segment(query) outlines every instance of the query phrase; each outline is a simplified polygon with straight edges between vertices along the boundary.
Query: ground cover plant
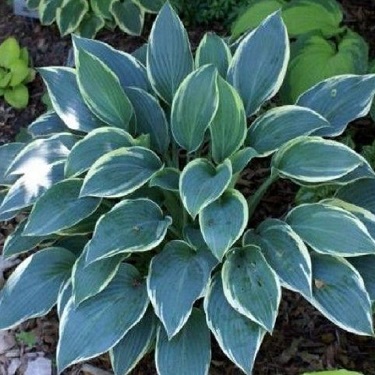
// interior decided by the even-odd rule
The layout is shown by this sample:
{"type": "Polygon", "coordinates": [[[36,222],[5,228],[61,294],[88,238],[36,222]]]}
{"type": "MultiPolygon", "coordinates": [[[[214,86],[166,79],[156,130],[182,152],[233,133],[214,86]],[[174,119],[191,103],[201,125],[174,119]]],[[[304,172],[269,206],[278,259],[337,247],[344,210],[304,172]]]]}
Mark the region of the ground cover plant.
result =
{"type": "Polygon", "coordinates": [[[25,47],[21,48],[17,40],[13,37],[9,37],[0,44],[0,97],[3,96],[6,102],[15,108],[19,109],[24,108],[27,106],[29,98],[29,93],[26,84],[31,82],[35,76],[35,71],[28,66],[30,64],[28,51],[25,47]]]}
{"type": "Polygon", "coordinates": [[[374,172],[363,157],[344,145],[329,139],[342,133],[350,121],[367,113],[375,92],[375,75],[343,75],[323,81],[300,96],[294,105],[269,109],[263,105],[276,94],[284,78],[289,57],[289,43],[286,29],[279,12],[273,13],[255,30],[241,41],[233,55],[224,40],[210,33],[203,38],[193,59],[185,29],[170,5],[166,3],[154,23],[148,44],[145,66],[133,56],[116,50],[101,42],[78,37],[73,38],[76,68],[56,67],[39,69],[48,89],[53,109],[27,127],[32,139],[29,143],[10,143],[0,147],[1,160],[0,183],[4,187],[0,215],[0,220],[9,220],[21,212],[30,213],[4,244],[4,256],[14,256],[38,247],[12,273],[0,294],[0,329],[10,328],[30,318],[46,314],[56,303],[60,322],[57,364],[59,373],[72,364],[109,352],[115,374],[127,374],[149,350],[154,350],[158,374],[208,374],[211,355],[211,332],[227,357],[246,373],[251,373],[255,358],[265,334],[273,330],[281,297],[281,287],[298,292],[334,323],[350,332],[362,335],[373,335],[371,306],[374,299],[375,227],[374,172]],[[267,218],[256,228],[248,228],[248,223],[268,187],[279,179],[288,179],[299,185],[341,184],[333,199],[294,207],[281,218],[267,218]],[[237,189],[236,182],[245,166],[254,158],[271,157],[269,176],[254,194],[247,198],[237,189]]]}
{"type": "Polygon", "coordinates": [[[252,0],[245,11],[241,13],[232,25],[232,38],[236,39],[245,32],[257,26],[265,16],[278,9],[282,10],[283,18],[288,30],[288,34],[292,41],[290,61],[284,83],[280,91],[280,96],[283,102],[289,104],[295,102],[300,94],[322,80],[340,74],[366,74],[368,66],[368,45],[362,37],[348,27],[342,25],[343,17],[343,12],[339,3],[335,0],[252,0]]]}
{"type": "Polygon", "coordinates": [[[117,26],[123,31],[132,35],[140,35],[143,28],[145,13],[157,13],[165,0],[62,0],[26,0],[26,3],[29,8],[38,11],[40,21],[44,25],[49,25],[56,23],[62,36],[74,33],[90,38],[95,37],[96,33],[104,27],[112,29],[117,26]]]}

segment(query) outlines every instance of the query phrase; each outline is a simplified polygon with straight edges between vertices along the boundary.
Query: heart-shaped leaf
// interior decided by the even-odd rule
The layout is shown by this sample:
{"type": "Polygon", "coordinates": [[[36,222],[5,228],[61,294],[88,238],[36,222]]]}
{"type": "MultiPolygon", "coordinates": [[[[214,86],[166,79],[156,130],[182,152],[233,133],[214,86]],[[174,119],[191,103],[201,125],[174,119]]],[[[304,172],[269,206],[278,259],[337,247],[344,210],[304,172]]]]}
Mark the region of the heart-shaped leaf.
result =
{"type": "Polygon", "coordinates": [[[204,301],[204,307],[207,318],[207,323],[221,348],[227,357],[247,374],[251,374],[256,355],[266,332],[263,328],[235,310],[228,302],[224,295],[222,282],[219,272],[212,280],[204,301]]]}
{"type": "Polygon", "coordinates": [[[223,265],[222,272],[223,287],[225,296],[232,307],[241,314],[265,328],[268,332],[272,332],[276,319],[281,296],[281,290],[277,275],[268,264],[257,246],[249,245],[243,248],[236,248],[228,254],[227,258],[223,265]]]}
{"type": "Polygon", "coordinates": [[[182,201],[186,209],[193,218],[205,207],[218,198],[226,189],[231,181],[232,173],[231,163],[227,160],[222,164],[215,168],[206,159],[196,159],[187,164],[181,175],[179,188],[182,201]]]}
{"type": "Polygon", "coordinates": [[[312,204],[304,204],[292,209],[286,217],[286,221],[301,238],[305,242],[316,251],[323,254],[328,254],[349,257],[375,253],[375,241],[370,235],[364,224],[355,216],[349,212],[341,208],[319,203],[312,204]]]}
{"type": "Polygon", "coordinates": [[[192,152],[199,148],[203,141],[205,132],[211,123],[214,117],[218,107],[217,82],[217,69],[212,65],[206,65],[188,75],[179,87],[175,96],[173,99],[171,117],[171,128],[174,139],[180,146],[190,152],[192,152]]]}
{"type": "Polygon", "coordinates": [[[67,250],[63,248],[52,247],[41,251],[29,257],[22,262],[11,275],[7,281],[0,294],[0,329],[8,329],[17,325],[26,320],[31,318],[45,315],[55,305],[60,287],[64,281],[68,278],[75,259],[74,255],[67,250]]]}
{"type": "Polygon", "coordinates": [[[164,238],[167,230],[171,223],[171,218],[168,216],[164,217],[162,211],[158,205],[148,199],[139,198],[131,200],[123,200],[116,205],[106,214],[101,217],[97,223],[91,242],[88,246],[86,260],[87,264],[122,253],[141,252],[150,250],[159,245],[164,238]],[[112,234],[108,237],[108,230],[112,234]]]}
{"type": "Polygon", "coordinates": [[[193,69],[193,58],[187,33],[182,23],[168,2],[167,1],[160,11],[152,27],[147,48],[147,73],[150,81],[154,89],[163,100],[171,104],[174,96],[180,84],[184,79],[193,69]]]}
{"type": "Polygon", "coordinates": [[[246,227],[248,220],[248,205],[246,200],[241,193],[235,190],[227,190],[221,197],[202,209],[199,219],[201,232],[207,245],[217,259],[221,261],[226,252],[240,237],[246,227]]]}
{"type": "Polygon", "coordinates": [[[285,75],[289,57],[289,42],[286,28],[282,20],[280,12],[275,12],[264,20],[261,25],[247,35],[240,43],[234,55],[229,67],[227,79],[238,91],[243,101],[247,116],[254,114],[264,102],[274,96],[280,88],[285,75]]]}
{"type": "Polygon", "coordinates": [[[107,351],[117,344],[126,333],[141,320],[149,303],[147,295],[146,286],[139,273],[132,265],[122,263],[116,275],[106,288],[100,293],[86,301],[82,302],[79,306],[75,306],[73,298],[71,298],[63,311],[60,321],[60,336],[57,349],[57,365],[59,373],[72,364],[97,356],[107,351]]]}
{"type": "Polygon", "coordinates": [[[143,147],[136,146],[132,147],[123,147],[105,154],[96,161],[89,170],[85,178],[81,192],[81,196],[118,197],[124,196],[133,192],[143,185],[158,171],[162,168],[162,163],[158,156],[150,150],[143,147]]]}
{"type": "Polygon", "coordinates": [[[151,262],[147,281],[148,295],[154,307],[155,312],[163,324],[167,333],[169,339],[175,336],[182,328],[190,316],[194,303],[201,295],[207,286],[211,271],[217,263],[208,250],[200,250],[196,251],[185,242],[181,241],[171,241],[164,247],[163,251],[154,257],[151,262]]]}

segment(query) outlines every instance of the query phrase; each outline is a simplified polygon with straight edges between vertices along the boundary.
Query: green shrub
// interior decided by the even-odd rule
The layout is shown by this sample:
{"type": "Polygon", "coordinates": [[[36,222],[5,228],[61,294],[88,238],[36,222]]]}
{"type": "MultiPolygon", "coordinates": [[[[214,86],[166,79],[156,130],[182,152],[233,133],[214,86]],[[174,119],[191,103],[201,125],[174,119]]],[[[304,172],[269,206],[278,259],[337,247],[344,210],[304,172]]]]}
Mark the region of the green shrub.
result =
{"type": "Polygon", "coordinates": [[[31,9],[38,10],[40,20],[43,25],[50,25],[56,22],[62,36],[73,33],[90,38],[95,37],[96,33],[103,28],[113,29],[117,26],[123,31],[132,35],[140,35],[143,28],[145,13],[155,13],[159,11],[165,0],[26,0],[27,6],[31,9]]]}
{"type": "Polygon", "coordinates": [[[298,292],[338,326],[361,335],[373,335],[371,303],[374,299],[375,227],[374,172],[362,157],[343,144],[326,139],[341,134],[350,121],[366,113],[375,91],[375,75],[343,75],[324,81],[302,95],[296,105],[270,109],[260,116],[247,128],[247,122],[278,90],[285,75],[289,54],[289,44],[285,26],[278,12],[271,15],[251,34],[242,40],[233,56],[223,40],[210,33],[204,37],[193,59],[186,31],[170,6],[165,4],[154,23],[147,48],[147,66],[129,54],[117,51],[103,43],[78,37],[73,38],[76,68],[54,67],[39,70],[49,91],[54,110],[37,119],[28,129],[33,138],[28,144],[11,143],[1,147],[0,183],[4,188],[0,219],[9,220],[21,212],[29,212],[28,216],[5,241],[4,256],[13,256],[39,247],[16,268],[1,291],[0,308],[0,329],[10,328],[27,319],[46,314],[56,303],[60,322],[57,362],[59,373],[71,365],[109,351],[115,374],[127,374],[149,350],[155,349],[156,369],[160,375],[208,374],[211,356],[210,331],[228,358],[249,375],[263,337],[273,330],[281,297],[281,286],[298,292]],[[343,185],[332,200],[297,206],[280,219],[267,218],[256,228],[248,228],[248,223],[268,187],[280,178],[304,185],[339,183],[343,185]],[[272,155],[268,179],[247,199],[236,187],[236,182],[251,159],[272,155]]]}
{"type": "Polygon", "coordinates": [[[264,17],[281,7],[284,21],[287,27],[289,37],[297,40],[292,45],[290,62],[280,95],[283,103],[295,103],[299,95],[323,79],[342,74],[363,74],[367,73],[368,57],[368,46],[361,36],[346,27],[341,26],[343,15],[340,5],[334,0],[293,0],[289,1],[279,0],[253,0],[247,9],[237,19],[232,26],[232,37],[236,39],[243,33],[256,27],[264,17]]]}
{"type": "Polygon", "coordinates": [[[21,48],[17,40],[13,37],[9,37],[0,44],[0,97],[4,96],[5,101],[15,108],[19,109],[24,108],[28,105],[29,95],[26,85],[34,79],[35,73],[33,69],[29,68],[29,55],[26,48],[21,48]]]}

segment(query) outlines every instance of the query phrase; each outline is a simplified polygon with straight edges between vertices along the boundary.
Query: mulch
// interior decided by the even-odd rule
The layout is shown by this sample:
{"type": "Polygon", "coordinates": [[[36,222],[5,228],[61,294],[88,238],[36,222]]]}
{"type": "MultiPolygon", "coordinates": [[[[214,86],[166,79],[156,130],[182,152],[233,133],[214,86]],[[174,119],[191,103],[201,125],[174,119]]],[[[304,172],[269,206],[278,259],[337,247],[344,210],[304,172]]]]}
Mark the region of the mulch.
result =
{"type": "MultiPolygon", "coordinates": [[[[375,339],[357,336],[346,332],[332,324],[299,295],[285,290],[273,336],[267,335],[255,363],[253,375],[299,375],[306,371],[336,368],[344,368],[361,371],[366,375],[375,375],[375,339]]],[[[56,28],[42,26],[35,20],[13,15],[11,9],[4,0],[0,1],[0,41],[11,35],[16,36],[22,45],[29,49],[35,67],[64,65],[71,45],[69,37],[61,38],[56,28]]],[[[45,89],[38,75],[36,79],[30,86],[30,104],[25,110],[14,110],[0,99],[0,144],[14,140],[20,130],[45,111],[45,106],[40,101],[45,89]]],[[[345,13],[345,23],[363,36],[370,45],[370,56],[375,59],[375,1],[353,0],[341,0],[345,13]]],[[[22,353],[43,353],[50,358],[54,358],[57,338],[57,321],[55,312],[51,312],[47,317],[24,323],[18,330],[33,331],[37,336],[37,342],[31,347],[20,346],[22,353]]],[[[285,180],[274,185],[263,200],[258,215],[279,217],[292,202],[296,188],[285,180]]],[[[101,32],[97,38],[130,53],[146,41],[146,37],[134,37],[119,33],[101,32]]],[[[370,144],[375,138],[375,125],[369,117],[357,121],[350,127],[356,141],[362,144],[370,144]]],[[[236,375],[242,373],[229,362],[218,347],[213,346],[213,358],[210,374],[217,375],[236,375]]],[[[243,176],[244,183],[243,192],[248,195],[260,183],[264,176],[265,169],[250,167],[243,176]]],[[[152,356],[147,356],[132,373],[138,375],[156,375],[152,356]]],[[[95,366],[109,370],[108,356],[102,356],[89,362],[95,366]]],[[[196,27],[189,35],[195,45],[207,29],[196,27]]],[[[0,228],[0,241],[11,229],[8,223],[0,228]]],[[[81,371],[78,365],[64,372],[65,375],[77,374],[81,371]]],[[[223,32],[222,27],[217,24],[213,26],[216,31],[223,32]]],[[[256,224],[260,217],[254,217],[252,224],[256,224]]]]}

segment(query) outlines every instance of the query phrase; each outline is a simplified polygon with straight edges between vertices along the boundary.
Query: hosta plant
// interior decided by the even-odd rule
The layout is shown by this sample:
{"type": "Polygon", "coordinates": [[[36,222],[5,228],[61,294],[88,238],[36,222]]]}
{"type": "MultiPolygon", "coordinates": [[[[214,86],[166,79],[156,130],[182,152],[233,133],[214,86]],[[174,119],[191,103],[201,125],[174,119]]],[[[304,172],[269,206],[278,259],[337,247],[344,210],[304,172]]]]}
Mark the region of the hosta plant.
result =
{"type": "Polygon", "coordinates": [[[37,10],[39,15],[40,20],[43,25],[50,25],[55,22],[57,25],[62,36],[74,33],[90,38],[95,36],[98,31],[105,27],[111,29],[117,26],[123,31],[132,35],[140,35],[143,28],[145,13],[158,13],[165,0],[26,0],[26,4],[30,9],[37,10]]]}
{"type": "Polygon", "coordinates": [[[34,249],[11,274],[0,294],[0,329],[10,328],[28,319],[46,314],[56,304],[60,321],[60,332],[57,350],[57,365],[59,373],[73,364],[109,352],[115,375],[128,374],[146,353],[154,350],[156,369],[160,375],[208,375],[211,356],[211,340],[215,340],[229,359],[247,374],[251,373],[255,358],[265,334],[273,330],[279,307],[282,287],[298,292],[339,327],[361,335],[373,335],[371,303],[375,298],[375,226],[374,173],[365,159],[346,146],[329,139],[342,133],[349,121],[368,112],[375,89],[375,75],[343,75],[324,81],[303,94],[294,105],[266,110],[262,106],[276,94],[284,78],[289,56],[289,44],[285,26],[278,12],[271,15],[239,44],[233,55],[223,40],[212,34],[204,36],[193,59],[186,31],[170,4],[165,4],[155,20],[147,47],[146,65],[127,53],[117,51],[104,43],[78,37],[73,38],[76,68],[56,67],[39,69],[48,89],[54,109],[34,121],[28,129],[33,138],[28,144],[11,143],[1,147],[1,184],[4,188],[0,220],[10,220],[22,212],[28,213],[4,244],[4,257],[14,256],[34,249]],[[257,228],[249,228],[248,223],[268,187],[279,179],[287,179],[299,185],[342,184],[334,198],[319,203],[296,206],[280,218],[266,218],[257,228]],[[237,187],[237,182],[250,160],[270,156],[268,177],[254,193],[245,197],[237,187]]]}
{"type": "Polygon", "coordinates": [[[27,106],[29,99],[29,93],[26,84],[32,81],[35,76],[35,71],[29,67],[29,56],[28,51],[25,47],[21,48],[17,40],[13,37],[9,37],[0,44],[0,97],[4,97],[5,101],[13,107],[19,109],[24,108],[27,106]]]}
{"type": "Polygon", "coordinates": [[[322,80],[340,74],[366,74],[368,62],[368,46],[362,37],[348,28],[341,26],[343,15],[340,5],[334,0],[293,0],[289,1],[279,0],[255,0],[250,3],[246,11],[232,24],[232,37],[237,38],[244,32],[255,28],[263,18],[275,10],[281,8],[284,21],[287,27],[289,37],[294,40],[291,46],[291,56],[283,86],[280,93],[283,103],[291,104],[295,102],[300,94],[322,80]]]}

